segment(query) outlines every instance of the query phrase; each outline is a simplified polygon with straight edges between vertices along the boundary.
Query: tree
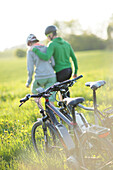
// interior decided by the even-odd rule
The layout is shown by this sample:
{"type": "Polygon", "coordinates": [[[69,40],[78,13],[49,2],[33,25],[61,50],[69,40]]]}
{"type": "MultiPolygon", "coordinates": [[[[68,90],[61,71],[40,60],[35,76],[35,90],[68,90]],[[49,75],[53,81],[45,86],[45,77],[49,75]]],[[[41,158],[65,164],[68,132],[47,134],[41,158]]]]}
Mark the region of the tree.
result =
{"type": "Polygon", "coordinates": [[[54,25],[56,25],[58,29],[58,35],[62,35],[62,37],[64,37],[68,34],[82,34],[83,33],[81,27],[81,26],[78,20],[72,20],[68,21],[56,21],[55,20],[54,25]]]}
{"type": "Polygon", "coordinates": [[[72,20],[68,21],[64,21],[65,28],[67,31],[67,33],[72,34],[76,34],[77,35],[82,33],[81,25],[80,24],[78,20],[72,20]]]}
{"type": "Polygon", "coordinates": [[[108,37],[107,42],[107,48],[112,50],[113,48],[113,13],[112,16],[110,19],[110,21],[107,28],[107,33],[108,37]]]}
{"type": "Polygon", "coordinates": [[[26,51],[22,49],[18,49],[15,51],[15,55],[18,57],[25,57],[26,55],[26,51]]]}
{"type": "Polygon", "coordinates": [[[108,25],[107,30],[108,39],[113,39],[113,13],[110,19],[110,21],[108,25]]]}

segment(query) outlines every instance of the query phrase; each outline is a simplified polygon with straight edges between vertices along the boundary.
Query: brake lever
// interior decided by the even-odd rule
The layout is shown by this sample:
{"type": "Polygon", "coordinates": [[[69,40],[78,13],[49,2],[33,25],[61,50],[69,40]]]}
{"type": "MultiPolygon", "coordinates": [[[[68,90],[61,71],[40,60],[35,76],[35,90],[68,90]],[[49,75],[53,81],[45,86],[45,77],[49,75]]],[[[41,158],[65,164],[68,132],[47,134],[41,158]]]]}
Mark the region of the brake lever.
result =
{"type": "Polygon", "coordinates": [[[72,81],[69,85],[68,87],[72,87],[75,83],[77,81],[72,81]]]}
{"type": "Polygon", "coordinates": [[[32,96],[29,94],[27,94],[25,98],[21,99],[20,102],[21,104],[18,106],[20,107],[28,100],[30,100],[28,99],[32,96]]]}
{"type": "Polygon", "coordinates": [[[23,102],[18,106],[20,107],[25,103],[23,102]]]}

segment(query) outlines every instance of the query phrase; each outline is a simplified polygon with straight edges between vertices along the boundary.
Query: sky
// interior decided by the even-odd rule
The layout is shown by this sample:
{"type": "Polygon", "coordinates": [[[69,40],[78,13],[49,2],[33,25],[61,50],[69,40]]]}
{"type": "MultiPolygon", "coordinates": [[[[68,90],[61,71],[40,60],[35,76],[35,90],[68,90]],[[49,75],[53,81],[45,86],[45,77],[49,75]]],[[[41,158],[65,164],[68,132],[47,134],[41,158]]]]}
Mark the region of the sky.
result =
{"type": "Polygon", "coordinates": [[[2,51],[8,48],[18,45],[25,44],[28,36],[31,33],[35,34],[40,41],[44,40],[46,38],[44,34],[45,29],[48,25],[52,25],[55,21],[63,21],[78,20],[81,25],[82,29],[86,30],[90,30],[93,33],[103,38],[107,38],[106,29],[108,25],[111,15],[112,17],[113,11],[113,0],[55,0],[4,0],[0,0],[0,51],[2,51]]]}

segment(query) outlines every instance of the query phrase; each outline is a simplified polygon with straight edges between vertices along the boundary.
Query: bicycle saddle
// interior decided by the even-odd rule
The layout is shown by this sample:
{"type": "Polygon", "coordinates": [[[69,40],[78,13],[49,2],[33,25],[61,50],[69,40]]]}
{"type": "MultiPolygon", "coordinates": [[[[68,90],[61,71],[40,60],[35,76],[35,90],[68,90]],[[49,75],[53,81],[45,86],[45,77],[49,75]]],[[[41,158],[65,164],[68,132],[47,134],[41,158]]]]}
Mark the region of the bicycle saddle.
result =
{"type": "Polygon", "coordinates": [[[66,98],[62,100],[65,101],[66,101],[67,105],[69,105],[75,107],[80,103],[82,103],[85,99],[82,97],[78,97],[74,98],[66,98]]]}
{"type": "Polygon", "coordinates": [[[96,90],[105,84],[107,83],[103,80],[98,80],[100,81],[90,82],[85,83],[85,85],[90,87],[92,90],[96,90]]]}

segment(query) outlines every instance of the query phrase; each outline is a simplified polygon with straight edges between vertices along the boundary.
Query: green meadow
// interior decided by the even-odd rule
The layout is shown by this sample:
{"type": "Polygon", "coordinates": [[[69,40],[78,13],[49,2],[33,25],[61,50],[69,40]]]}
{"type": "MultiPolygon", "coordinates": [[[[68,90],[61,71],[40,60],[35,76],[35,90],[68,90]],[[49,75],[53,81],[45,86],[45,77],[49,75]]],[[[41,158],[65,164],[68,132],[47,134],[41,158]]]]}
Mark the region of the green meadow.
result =
{"type": "MultiPolygon", "coordinates": [[[[14,56],[14,53],[8,53],[4,55],[0,53],[0,169],[5,170],[10,169],[15,170],[19,169],[23,170],[50,169],[67,169],[65,162],[62,165],[60,160],[54,156],[53,157],[49,155],[44,155],[43,159],[39,160],[35,152],[32,144],[31,135],[31,131],[33,123],[38,119],[36,118],[41,116],[37,107],[33,100],[28,101],[21,107],[19,107],[19,100],[27,94],[31,92],[30,88],[26,88],[25,84],[26,84],[27,77],[26,58],[18,58],[14,56]],[[55,160],[51,158],[55,158],[55,160]]],[[[83,78],[77,81],[75,85],[70,89],[71,93],[71,97],[81,96],[85,98],[84,105],[89,106],[93,106],[92,90],[88,87],[84,86],[86,82],[91,81],[106,80],[106,85],[97,90],[97,101],[101,110],[105,108],[113,105],[113,51],[84,51],[82,52],[76,52],[75,54],[77,58],[78,62],[79,69],[78,71],[78,75],[83,75],[83,78]]],[[[93,113],[87,112],[85,111],[84,113],[87,118],[89,122],[93,122],[93,113]]]]}

